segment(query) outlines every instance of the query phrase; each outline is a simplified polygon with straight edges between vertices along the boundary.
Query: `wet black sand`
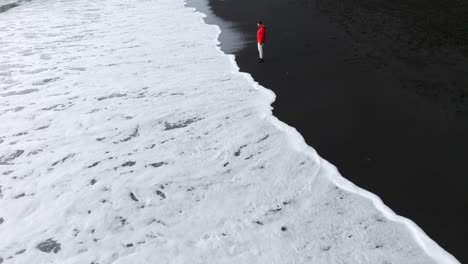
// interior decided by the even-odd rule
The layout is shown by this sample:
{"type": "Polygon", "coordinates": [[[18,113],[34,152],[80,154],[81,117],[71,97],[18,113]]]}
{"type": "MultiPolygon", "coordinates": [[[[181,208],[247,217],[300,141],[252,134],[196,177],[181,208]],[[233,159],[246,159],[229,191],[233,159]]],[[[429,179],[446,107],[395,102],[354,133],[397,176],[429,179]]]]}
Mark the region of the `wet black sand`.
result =
{"type": "MultiPolygon", "coordinates": [[[[468,75],[468,4],[453,0],[445,1],[317,0],[210,0],[210,4],[216,16],[233,23],[236,28],[248,37],[247,47],[235,53],[241,71],[249,72],[262,85],[274,91],[277,95],[273,115],[297,129],[322,157],[335,164],[346,178],[381,197],[386,204],[399,214],[412,219],[433,239],[462,262],[468,260],[466,249],[468,195],[468,75]],[[257,53],[255,39],[257,19],[263,20],[267,27],[266,59],[264,64],[256,64],[257,53]]],[[[222,46],[231,46],[221,38],[222,46]]]]}

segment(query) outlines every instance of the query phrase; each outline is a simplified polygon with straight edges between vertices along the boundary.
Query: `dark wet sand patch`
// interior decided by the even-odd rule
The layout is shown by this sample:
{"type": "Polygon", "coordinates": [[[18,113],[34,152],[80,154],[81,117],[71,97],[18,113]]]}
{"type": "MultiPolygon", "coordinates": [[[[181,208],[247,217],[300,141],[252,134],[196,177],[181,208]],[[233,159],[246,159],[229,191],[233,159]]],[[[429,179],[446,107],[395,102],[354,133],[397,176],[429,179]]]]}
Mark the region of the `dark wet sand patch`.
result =
{"type": "Polygon", "coordinates": [[[63,158],[62,159],[55,162],[51,164],[51,166],[55,166],[60,163],[63,163],[69,159],[75,156],[75,154],[71,154],[69,155],[68,155],[63,158]]]}
{"type": "Polygon", "coordinates": [[[39,86],[48,84],[48,83],[56,81],[60,79],[61,78],[58,77],[54,78],[50,78],[44,79],[40,81],[33,83],[34,86],[39,86]]]}
{"type": "Polygon", "coordinates": [[[13,91],[5,93],[0,94],[0,96],[5,97],[11,96],[22,95],[31,93],[39,91],[38,89],[25,89],[27,90],[17,91],[13,91]]]}
{"type": "Polygon", "coordinates": [[[128,137],[123,139],[118,142],[114,142],[114,144],[118,144],[120,142],[126,142],[134,138],[134,137],[138,137],[139,135],[139,127],[138,125],[128,137]]]}
{"type": "Polygon", "coordinates": [[[10,111],[15,112],[19,112],[23,110],[24,109],[26,108],[23,106],[19,106],[14,108],[6,110],[5,112],[9,112],[10,111]]]}
{"type": "Polygon", "coordinates": [[[17,7],[21,4],[18,2],[13,2],[15,3],[3,4],[5,5],[0,5],[0,13],[5,12],[15,7],[17,7]]]}
{"type": "Polygon", "coordinates": [[[15,152],[7,156],[0,156],[0,165],[11,165],[10,162],[21,156],[24,152],[24,150],[16,150],[15,152]]]}
{"type": "Polygon", "coordinates": [[[97,98],[98,101],[102,101],[108,99],[123,97],[127,95],[128,94],[112,93],[111,95],[97,98]]]}
{"type": "Polygon", "coordinates": [[[196,118],[191,118],[179,121],[175,123],[165,122],[165,129],[163,130],[171,130],[186,127],[191,124],[200,120],[202,120],[202,118],[194,117],[196,118]]]}

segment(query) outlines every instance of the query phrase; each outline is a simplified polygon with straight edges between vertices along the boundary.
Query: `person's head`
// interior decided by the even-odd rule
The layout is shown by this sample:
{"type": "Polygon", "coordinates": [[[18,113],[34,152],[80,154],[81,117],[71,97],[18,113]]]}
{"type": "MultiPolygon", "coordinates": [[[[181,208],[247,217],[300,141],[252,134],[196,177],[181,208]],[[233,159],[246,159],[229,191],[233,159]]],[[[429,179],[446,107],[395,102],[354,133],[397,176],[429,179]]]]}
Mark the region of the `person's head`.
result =
{"type": "Polygon", "coordinates": [[[259,27],[263,26],[263,22],[261,21],[257,21],[257,26],[259,27]]]}

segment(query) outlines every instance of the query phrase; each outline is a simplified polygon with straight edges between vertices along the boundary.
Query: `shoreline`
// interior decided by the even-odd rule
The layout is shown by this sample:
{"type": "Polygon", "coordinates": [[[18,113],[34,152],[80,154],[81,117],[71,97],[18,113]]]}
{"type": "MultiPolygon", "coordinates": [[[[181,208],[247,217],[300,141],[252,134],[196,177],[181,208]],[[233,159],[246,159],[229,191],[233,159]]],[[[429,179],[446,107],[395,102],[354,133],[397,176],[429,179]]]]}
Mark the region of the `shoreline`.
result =
{"type": "MultiPolygon", "coordinates": [[[[318,159],[321,167],[320,171],[325,171],[325,176],[335,187],[369,200],[373,204],[374,208],[385,216],[389,220],[395,223],[404,225],[415,241],[432,260],[445,263],[459,263],[455,257],[446,251],[426,234],[419,226],[410,219],[401,216],[397,214],[390,208],[384,204],[380,197],[371,192],[361,188],[341,175],[336,167],[318,155],[315,149],[308,145],[303,136],[294,127],[290,126],[279,119],[271,113],[268,118],[271,123],[278,127],[278,129],[288,135],[293,144],[299,143],[299,145],[295,145],[295,149],[299,152],[314,159],[318,159]]],[[[220,25],[215,23],[220,19],[214,15],[208,7],[202,5],[201,1],[189,0],[186,6],[194,8],[198,12],[207,16],[201,20],[205,23],[217,26],[219,31],[218,40],[223,32],[220,25]]],[[[254,80],[251,74],[240,71],[235,56],[231,54],[227,54],[225,50],[223,51],[222,47],[218,46],[220,51],[229,57],[234,68],[238,70],[240,74],[244,76],[255,89],[260,89],[267,93],[272,95],[273,98],[271,104],[275,102],[277,98],[273,91],[264,87],[254,80]]],[[[228,27],[228,35],[234,34],[228,27]]],[[[232,46],[226,48],[229,50],[232,46]]],[[[232,37],[227,36],[225,39],[232,37]]]]}
{"type": "Polygon", "coordinates": [[[7,260],[12,263],[61,262],[98,263],[144,263],[155,258],[161,263],[344,263],[460,263],[440,247],[412,222],[395,214],[375,195],[358,187],[340,175],[335,166],[322,159],[296,130],[273,115],[272,104],[277,97],[272,90],[263,87],[248,73],[240,71],[234,55],[227,55],[218,47],[221,27],[206,25],[203,14],[187,7],[186,0],[138,1],[109,0],[103,2],[83,1],[32,2],[0,16],[0,37],[6,39],[0,56],[6,63],[0,72],[0,79],[5,85],[1,107],[3,135],[0,139],[0,164],[4,165],[3,179],[0,189],[0,202],[5,210],[0,216],[0,228],[5,231],[0,242],[0,262],[7,260]],[[30,58],[40,58],[40,65],[30,58]]]}
{"type": "MultiPolygon", "coordinates": [[[[362,188],[378,195],[395,212],[416,222],[431,238],[457,257],[461,262],[465,257],[461,241],[466,230],[462,224],[465,218],[460,214],[463,204],[463,186],[467,182],[442,186],[442,189],[437,188],[444,183],[437,182],[437,176],[442,174],[437,164],[431,163],[429,167],[424,170],[418,163],[424,163],[432,153],[424,149],[413,149],[404,156],[401,165],[387,171],[381,171],[391,163],[374,158],[374,156],[391,158],[395,151],[395,139],[382,143],[381,138],[366,131],[366,127],[353,131],[348,128],[356,129],[352,122],[342,125],[353,135],[345,137],[348,140],[360,132],[368,132],[366,136],[361,135],[360,140],[370,137],[367,141],[349,142],[339,142],[345,145],[345,149],[332,141],[339,139],[344,133],[333,132],[320,117],[316,112],[333,117],[334,113],[330,113],[330,108],[320,104],[316,99],[312,105],[306,97],[316,95],[314,89],[307,91],[295,89],[292,93],[281,90],[282,85],[289,82],[296,84],[306,84],[315,88],[313,80],[304,77],[301,73],[307,73],[307,70],[300,70],[310,66],[309,60],[299,60],[289,59],[282,56],[281,51],[288,43],[289,35],[294,35],[294,32],[281,33],[286,35],[277,36],[269,31],[268,39],[272,38],[271,45],[267,47],[267,62],[260,66],[255,63],[255,49],[251,47],[252,41],[247,40],[247,47],[235,53],[237,63],[242,71],[250,73],[261,85],[267,87],[277,94],[277,98],[274,104],[274,116],[280,120],[297,129],[302,135],[308,144],[318,150],[319,154],[337,165],[344,177],[362,188]],[[438,202],[437,213],[433,213],[436,219],[425,219],[433,202],[438,202]],[[437,168],[427,183],[420,181],[423,177],[416,174],[423,174],[437,168]],[[429,194],[435,190],[441,191],[447,196],[442,201],[429,194]],[[421,190],[424,197],[414,198],[419,195],[411,194],[411,190],[423,186],[427,190],[421,190]],[[296,118],[301,114],[306,114],[317,122],[312,125],[304,118],[296,118]],[[376,149],[371,146],[384,143],[382,153],[373,153],[376,149]],[[370,178],[378,172],[386,180],[382,182],[370,178]],[[406,168],[408,172],[401,175],[392,175],[393,171],[406,168]],[[418,155],[424,155],[414,165],[409,157],[418,155]],[[342,154],[342,150],[353,147],[358,151],[342,154]],[[407,181],[407,186],[402,189],[398,180],[407,181]],[[450,209],[444,210],[443,202],[449,202],[450,209]],[[304,111],[303,104],[310,105],[309,111],[304,111]],[[444,217],[439,212],[451,213],[449,217],[444,217]],[[397,176],[393,182],[388,180],[388,176],[397,176]],[[357,153],[362,154],[357,158],[348,159],[357,153]],[[288,68],[299,69],[300,72],[288,71],[288,68]],[[409,175],[413,175],[415,179],[404,179],[409,175]],[[450,187],[455,188],[455,192],[451,192],[450,187]],[[452,199],[454,197],[459,198],[458,202],[452,199]],[[391,190],[397,190],[394,194],[391,190]],[[389,149],[389,153],[384,153],[389,149]],[[450,225],[440,225],[449,223],[450,225]]],[[[380,77],[393,81],[387,84],[385,94],[388,98],[380,97],[380,102],[385,101],[385,106],[376,109],[381,113],[370,114],[358,121],[362,124],[371,117],[385,112],[386,122],[394,122],[398,125],[404,124],[413,129],[412,133],[423,131],[427,128],[427,124],[434,120],[454,121],[448,119],[445,112],[427,102],[416,97],[409,90],[399,89],[395,92],[391,89],[397,84],[386,72],[380,72],[380,77]],[[410,118],[406,118],[401,123],[391,119],[404,116],[405,112],[412,103],[416,103],[410,118]],[[381,109],[390,106],[392,99],[403,103],[402,109],[381,109]],[[423,120],[411,127],[411,123],[419,118],[428,116],[432,117],[423,120]],[[427,108],[432,111],[425,116],[427,108]]],[[[332,76],[326,76],[317,83],[326,84],[327,88],[334,88],[331,94],[319,89],[321,100],[328,99],[327,103],[331,102],[338,109],[346,111],[357,105],[364,109],[358,110],[374,110],[378,103],[369,104],[364,97],[376,94],[369,93],[371,84],[381,80],[377,78],[367,78],[368,86],[357,90],[364,99],[356,95],[346,94],[343,83],[337,82],[330,84],[324,81],[330,81],[332,76]],[[344,98],[339,98],[342,93],[353,96],[353,99],[360,99],[360,101],[344,104],[348,107],[343,107],[344,98]],[[364,102],[364,107],[358,104],[364,102]]],[[[235,24],[245,34],[250,33],[255,34],[255,24],[245,22],[255,20],[252,13],[242,13],[242,4],[229,4],[225,2],[221,3],[209,1],[215,15],[235,24]]],[[[353,72],[344,62],[339,69],[345,73],[343,77],[353,79],[353,74],[362,74],[374,70],[366,64],[353,72]]],[[[261,11],[258,3],[252,9],[259,12],[263,17],[272,16],[282,9],[273,3],[261,11]]],[[[307,49],[313,48],[311,43],[306,41],[305,48],[298,47],[299,51],[295,49],[285,49],[293,53],[304,52],[309,58],[317,53],[307,53],[307,49]]],[[[462,131],[468,131],[466,126],[456,123],[452,127],[458,129],[459,137],[450,138],[452,142],[458,140],[463,135],[462,131]]],[[[325,18],[320,16],[316,19],[321,22],[317,24],[325,28],[323,34],[334,27],[327,22],[325,18]]],[[[458,155],[460,167],[456,170],[462,177],[466,169],[461,162],[463,155],[458,155]]],[[[339,37],[346,39],[340,32],[335,32],[336,36],[326,39],[336,44],[339,37]]],[[[392,128],[393,123],[377,128],[380,135],[386,128],[392,128]]],[[[424,139],[415,142],[415,146],[424,146],[424,139]]],[[[300,20],[304,14],[298,14],[295,19],[300,20]]],[[[334,59],[339,60],[343,54],[337,54],[334,59]]],[[[317,46],[331,47],[318,42],[317,46]]],[[[464,149],[460,147],[459,154],[464,154],[464,149]]],[[[412,137],[403,142],[410,142],[415,139],[412,137]]],[[[320,63],[314,63],[315,71],[320,63]]],[[[396,140],[404,138],[400,133],[396,140]]],[[[425,135],[426,139],[437,135],[425,135]]],[[[273,24],[275,31],[279,24],[273,24]]],[[[325,62],[323,56],[319,62],[325,62]]],[[[356,117],[347,113],[347,117],[356,117]]],[[[461,142],[462,147],[468,142],[461,142]]],[[[450,157],[456,156],[454,152],[450,157]]],[[[327,66],[332,66],[329,61],[327,66]]],[[[314,51],[322,51],[320,48],[314,51]]],[[[344,121],[345,117],[339,120],[344,121]]],[[[444,161],[450,160],[447,157],[444,161]]],[[[378,125],[382,125],[382,121],[378,125]]]]}

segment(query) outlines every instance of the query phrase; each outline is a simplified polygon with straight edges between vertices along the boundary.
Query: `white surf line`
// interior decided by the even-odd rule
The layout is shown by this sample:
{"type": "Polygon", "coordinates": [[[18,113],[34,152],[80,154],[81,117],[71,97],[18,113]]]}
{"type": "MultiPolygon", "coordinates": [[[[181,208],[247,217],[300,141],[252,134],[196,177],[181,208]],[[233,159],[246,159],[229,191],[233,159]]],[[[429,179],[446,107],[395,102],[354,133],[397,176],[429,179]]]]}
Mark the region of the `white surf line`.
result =
{"type": "MultiPolygon", "coordinates": [[[[319,156],[315,149],[307,144],[301,134],[294,128],[283,122],[271,114],[272,115],[266,117],[270,122],[277,126],[278,129],[288,134],[291,140],[291,144],[297,151],[302,152],[311,158],[315,159],[328,172],[326,176],[337,186],[342,189],[369,199],[378,210],[383,213],[386,218],[392,221],[401,223],[407,226],[414,238],[427,254],[438,263],[460,263],[454,256],[446,251],[433,240],[414,222],[410,219],[396,214],[392,209],[385,205],[381,198],[374,194],[356,185],[341,175],[336,167],[326,160],[319,156]]],[[[245,72],[241,72],[234,55],[230,54],[226,54],[229,58],[234,68],[249,81],[252,86],[259,90],[263,90],[267,94],[269,94],[271,105],[275,100],[276,96],[273,91],[262,86],[254,80],[251,74],[245,72]]],[[[222,53],[217,36],[215,41],[217,50],[222,53]]],[[[214,25],[218,30],[218,37],[222,31],[218,25],[214,25]]],[[[197,12],[201,13],[206,17],[207,15],[197,10],[197,12]]],[[[200,20],[205,23],[204,18],[200,20]]]]}

